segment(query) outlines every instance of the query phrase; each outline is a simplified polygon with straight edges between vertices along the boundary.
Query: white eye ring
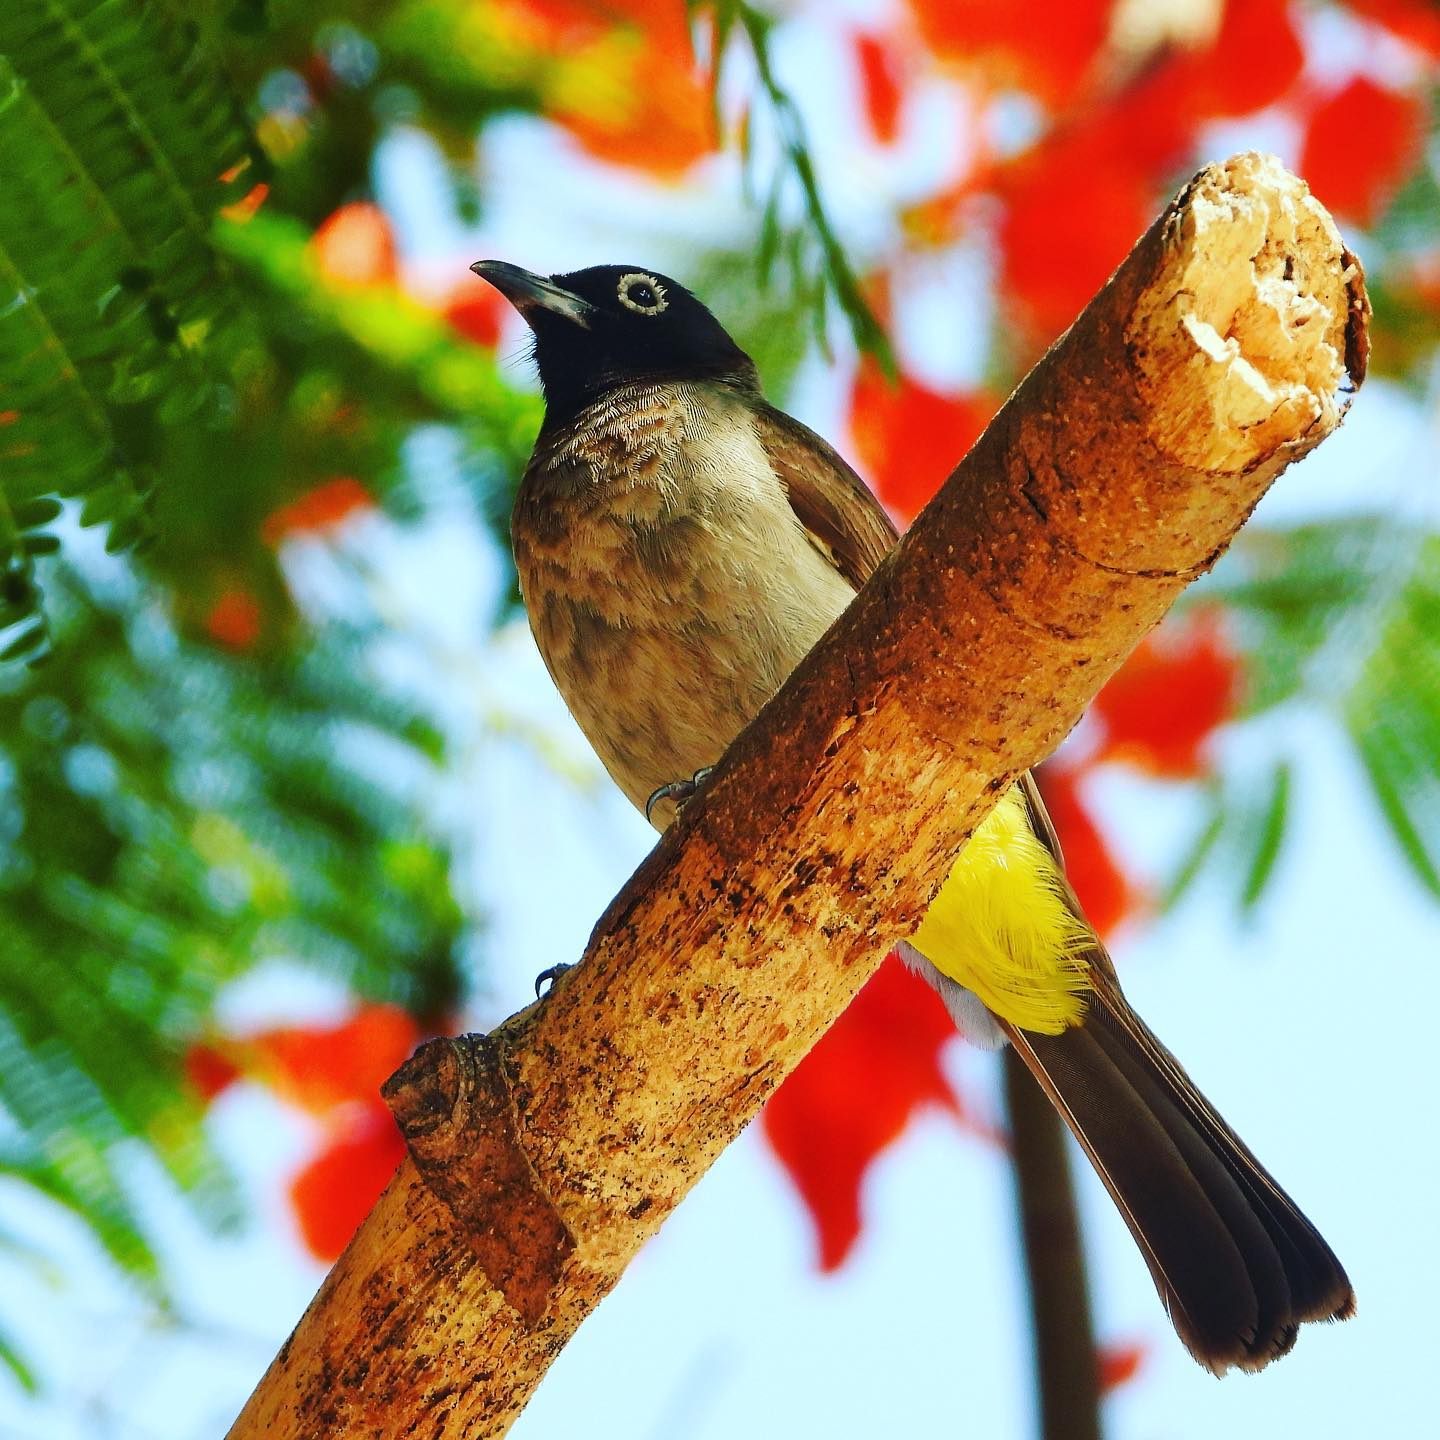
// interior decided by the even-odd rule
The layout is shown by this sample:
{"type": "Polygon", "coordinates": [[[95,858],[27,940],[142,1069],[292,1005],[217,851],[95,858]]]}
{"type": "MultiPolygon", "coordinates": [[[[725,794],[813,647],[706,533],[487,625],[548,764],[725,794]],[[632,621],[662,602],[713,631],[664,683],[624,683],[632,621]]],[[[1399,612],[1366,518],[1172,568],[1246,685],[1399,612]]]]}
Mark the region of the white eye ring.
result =
{"type": "Polygon", "coordinates": [[[617,297],[622,305],[637,313],[649,316],[657,315],[665,310],[668,305],[664,288],[653,276],[640,272],[631,272],[622,276],[617,286],[617,297]],[[655,303],[651,305],[642,304],[630,297],[629,290],[636,284],[646,284],[652,291],[655,297],[655,303]]]}

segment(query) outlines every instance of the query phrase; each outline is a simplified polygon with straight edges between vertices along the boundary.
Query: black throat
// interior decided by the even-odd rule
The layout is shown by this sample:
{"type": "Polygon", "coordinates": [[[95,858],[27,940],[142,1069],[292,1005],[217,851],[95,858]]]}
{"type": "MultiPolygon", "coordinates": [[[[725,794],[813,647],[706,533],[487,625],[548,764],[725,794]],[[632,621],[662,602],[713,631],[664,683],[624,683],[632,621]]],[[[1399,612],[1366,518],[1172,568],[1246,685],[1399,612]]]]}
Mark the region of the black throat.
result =
{"type": "Polygon", "coordinates": [[[534,351],[546,405],[542,435],[570,423],[582,412],[616,391],[639,385],[658,386],[703,381],[720,384],[745,396],[761,399],[762,393],[758,372],[750,358],[737,350],[733,358],[677,367],[670,365],[639,367],[631,365],[599,369],[579,357],[560,352],[547,356],[538,341],[534,351]]]}

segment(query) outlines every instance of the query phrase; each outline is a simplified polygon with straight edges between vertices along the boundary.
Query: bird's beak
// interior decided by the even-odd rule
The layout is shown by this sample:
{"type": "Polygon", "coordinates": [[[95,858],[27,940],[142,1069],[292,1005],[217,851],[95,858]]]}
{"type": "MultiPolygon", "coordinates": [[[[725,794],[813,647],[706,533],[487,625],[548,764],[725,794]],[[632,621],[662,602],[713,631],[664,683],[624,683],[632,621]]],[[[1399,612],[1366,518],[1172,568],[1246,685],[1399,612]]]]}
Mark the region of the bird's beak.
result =
{"type": "Polygon", "coordinates": [[[532,311],[544,310],[562,317],[583,328],[589,328],[595,307],[578,295],[561,287],[549,279],[503,261],[485,260],[476,262],[468,267],[478,276],[499,290],[528,321],[532,311]]]}

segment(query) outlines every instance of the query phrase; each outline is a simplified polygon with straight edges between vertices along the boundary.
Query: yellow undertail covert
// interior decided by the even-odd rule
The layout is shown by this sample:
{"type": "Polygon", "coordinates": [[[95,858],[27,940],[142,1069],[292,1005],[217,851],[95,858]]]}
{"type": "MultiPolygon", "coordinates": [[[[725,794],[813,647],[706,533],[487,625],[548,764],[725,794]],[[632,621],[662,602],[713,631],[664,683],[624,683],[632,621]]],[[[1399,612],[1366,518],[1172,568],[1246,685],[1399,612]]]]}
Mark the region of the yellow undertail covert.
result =
{"type": "Polygon", "coordinates": [[[1070,907],[1055,859],[1030,826],[1026,804],[1019,787],[1012,787],[978,828],[955,863],[911,942],[937,969],[976,995],[993,1013],[1020,1028],[1054,1035],[1081,1021],[1088,981],[1082,954],[1096,943],[1092,930],[1070,907]]]}

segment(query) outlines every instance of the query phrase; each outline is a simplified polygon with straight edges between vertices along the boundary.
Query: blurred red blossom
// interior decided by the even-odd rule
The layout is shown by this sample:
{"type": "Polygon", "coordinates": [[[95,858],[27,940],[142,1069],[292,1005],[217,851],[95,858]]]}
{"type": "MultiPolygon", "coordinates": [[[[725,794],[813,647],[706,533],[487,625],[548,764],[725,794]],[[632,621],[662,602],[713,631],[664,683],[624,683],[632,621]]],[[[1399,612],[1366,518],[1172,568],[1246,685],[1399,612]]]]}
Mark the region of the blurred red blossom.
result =
{"type": "Polygon", "coordinates": [[[441,303],[441,315],[455,332],[473,343],[493,349],[499,340],[506,303],[497,290],[475,277],[462,280],[441,303]]]}
{"type": "Polygon", "coordinates": [[[1153,209],[1152,180],[1140,163],[1128,122],[1108,109],[1100,120],[1057,134],[1006,167],[996,185],[1004,206],[998,226],[1002,292],[1039,343],[1047,343],[1069,325],[1146,229],[1153,209]],[[1064,216],[1064,241],[1057,244],[1057,225],[1064,216]]]}
{"type": "Polygon", "coordinates": [[[858,458],[880,499],[903,524],[912,520],[979,436],[997,407],[994,398],[983,390],[944,395],[904,375],[893,385],[868,358],[859,368],[853,381],[848,422],[858,458]]]}
{"type": "Polygon", "coordinates": [[[532,44],[545,53],[569,56],[563,79],[547,87],[543,97],[546,114],[566,128],[592,156],[663,178],[676,178],[716,146],[712,107],[704,78],[696,68],[686,7],[652,0],[618,0],[600,7],[582,0],[504,0],[504,10],[528,32],[532,44]]]}
{"type": "Polygon", "coordinates": [[[330,283],[353,286],[394,284],[399,274],[393,230],[384,210],[370,202],[352,202],[339,207],[322,222],[310,239],[310,250],[321,273],[330,283]]]}
{"type": "Polygon", "coordinates": [[[288,1193],[304,1243],[315,1258],[327,1262],[335,1259],[372,1206],[404,1155],[404,1143],[378,1091],[381,1084],[407,1058],[423,1035],[415,1020],[401,1009],[383,1005],[365,1005],[339,1024],[282,1026],[241,1037],[214,1037],[192,1045],[185,1058],[185,1070],[194,1091],[208,1101],[240,1079],[252,1080],[314,1117],[322,1127],[321,1144],[289,1181],[288,1193]]]}
{"type": "Polygon", "coordinates": [[[1440,57],[1440,6],[1435,5],[1435,0],[1349,0],[1349,8],[1377,21],[1392,33],[1435,57],[1440,57]]]}
{"type": "Polygon", "coordinates": [[[1053,763],[1043,766],[1037,775],[1042,795],[1061,842],[1068,875],[1091,923],[1102,937],[1109,937],[1136,909],[1140,898],[1109,848],[1101,830],[1084,803],[1082,788],[1085,768],[1053,763]]]}
{"type": "Polygon", "coordinates": [[[1105,1345],[1100,1348],[1097,1358],[1099,1388],[1102,1396],[1134,1379],[1141,1369],[1149,1353],[1149,1347],[1144,1341],[1105,1345]]]}
{"type": "Polygon", "coordinates": [[[1321,201],[1340,215],[1368,225],[1376,222],[1420,158],[1426,126],[1426,107],[1419,95],[1387,89],[1365,76],[1358,76],[1325,100],[1310,114],[1299,169],[1321,201]]]}
{"type": "Polygon", "coordinates": [[[237,585],[222,590],[205,615],[203,625],[206,633],[219,644],[236,651],[244,651],[253,647],[259,639],[263,628],[263,615],[259,601],[251,591],[237,585]]]}
{"type": "Polygon", "coordinates": [[[1232,717],[1240,696],[1243,674],[1241,660],[1228,638],[1222,611],[1212,607],[1194,610],[1152,632],[1097,697],[1092,712],[1103,724],[1103,739],[1096,760],[1119,759],[1152,775],[1175,779],[1194,779],[1206,771],[1205,745],[1214,731],[1232,717]]]}
{"type": "Polygon", "coordinates": [[[349,1018],[337,1024],[275,1027],[247,1038],[239,1049],[245,1071],[289,1102],[320,1116],[352,1101],[379,1104],[379,1086],[413,1050],[421,1035],[416,1021],[406,1011],[389,1005],[363,1005],[349,1018]]]}
{"type": "Polygon", "coordinates": [[[826,1272],[839,1268],[850,1252],[861,1230],[860,1188],[872,1160],[901,1134],[913,1115],[932,1104],[960,1119],[967,1129],[992,1141],[1000,1139],[994,1130],[974,1118],[953,1091],[940,1065],[940,1052],[957,1032],[935,993],[891,955],[770,1100],[761,1117],[765,1136],[795,1185],[815,1225],[819,1244],[818,1266],[826,1272]]]}
{"type": "Polygon", "coordinates": [[[295,500],[274,510],[264,521],[261,528],[261,535],[266,544],[275,546],[292,534],[303,533],[317,534],[334,528],[355,512],[373,509],[373,500],[360,482],[351,476],[337,476],[318,484],[295,500]]]}
{"type": "Polygon", "coordinates": [[[887,144],[897,139],[903,99],[906,67],[897,42],[891,38],[860,30],[852,37],[865,113],[872,133],[879,142],[887,144]]]}
{"type": "Polygon", "coordinates": [[[374,1205],[405,1155],[405,1144],[388,1110],[379,1102],[353,1110],[317,1154],[292,1177],[288,1193],[303,1241],[314,1258],[327,1263],[336,1259],[374,1205]]]}
{"type": "Polygon", "coordinates": [[[261,182],[256,184],[240,199],[222,208],[220,213],[227,219],[237,223],[244,223],[252,218],[269,195],[270,187],[267,183],[261,182]]]}
{"type": "Polygon", "coordinates": [[[1299,79],[1304,66],[1304,50],[1289,0],[1225,0],[1216,33],[1201,45],[1177,51],[1159,69],[1177,115],[1190,122],[1252,113],[1281,99],[1299,79]]]}
{"type": "Polygon", "coordinates": [[[987,82],[1017,86],[1050,103],[1062,103],[1072,98],[1090,77],[1108,35],[1113,0],[1033,0],[1029,5],[1017,5],[1011,0],[909,0],[922,34],[936,54],[982,70],[987,82]]]}
{"type": "Polygon", "coordinates": [[[197,1041],[188,1048],[183,1059],[183,1069],[187,1085],[196,1098],[206,1103],[213,1100],[241,1077],[240,1067],[233,1058],[210,1043],[197,1041]]]}

